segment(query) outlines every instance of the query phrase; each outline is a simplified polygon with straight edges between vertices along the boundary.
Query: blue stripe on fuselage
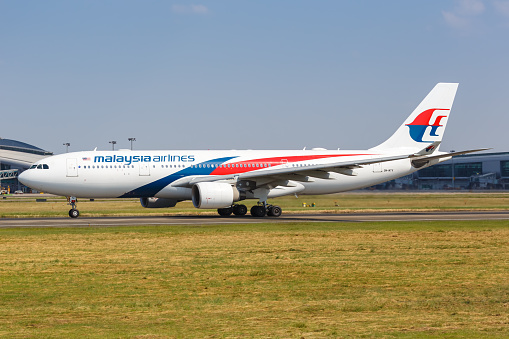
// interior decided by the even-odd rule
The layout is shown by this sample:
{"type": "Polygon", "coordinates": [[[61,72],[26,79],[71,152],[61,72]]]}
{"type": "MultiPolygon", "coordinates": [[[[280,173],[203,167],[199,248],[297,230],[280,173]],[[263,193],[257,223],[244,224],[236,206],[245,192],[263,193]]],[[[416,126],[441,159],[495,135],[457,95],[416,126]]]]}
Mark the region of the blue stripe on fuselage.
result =
{"type": "Polygon", "coordinates": [[[130,198],[153,197],[165,187],[175,181],[184,177],[190,176],[209,175],[215,170],[217,166],[213,167],[205,167],[209,164],[219,165],[236,157],[226,157],[215,159],[200,163],[171,174],[167,176],[142,186],[120,196],[118,198],[130,198]],[[200,167],[197,165],[203,165],[200,167]]]}

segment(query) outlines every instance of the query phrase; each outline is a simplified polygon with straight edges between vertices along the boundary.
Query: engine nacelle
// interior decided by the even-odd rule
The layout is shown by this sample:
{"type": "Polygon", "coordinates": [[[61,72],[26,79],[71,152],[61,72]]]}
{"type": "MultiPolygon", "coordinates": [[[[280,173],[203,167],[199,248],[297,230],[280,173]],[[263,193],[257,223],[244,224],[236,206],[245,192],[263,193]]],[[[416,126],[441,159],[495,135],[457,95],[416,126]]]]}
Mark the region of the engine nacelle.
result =
{"type": "Polygon", "coordinates": [[[230,207],[234,201],[240,201],[240,195],[238,190],[227,183],[204,182],[196,184],[192,187],[192,200],[194,207],[205,209],[210,208],[210,209],[230,207]]]}
{"type": "Polygon", "coordinates": [[[162,198],[150,197],[152,198],[140,198],[140,202],[143,207],[146,208],[163,208],[174,207],[177,203],[178,201],[174,199],[170,199],[162,198]]]}

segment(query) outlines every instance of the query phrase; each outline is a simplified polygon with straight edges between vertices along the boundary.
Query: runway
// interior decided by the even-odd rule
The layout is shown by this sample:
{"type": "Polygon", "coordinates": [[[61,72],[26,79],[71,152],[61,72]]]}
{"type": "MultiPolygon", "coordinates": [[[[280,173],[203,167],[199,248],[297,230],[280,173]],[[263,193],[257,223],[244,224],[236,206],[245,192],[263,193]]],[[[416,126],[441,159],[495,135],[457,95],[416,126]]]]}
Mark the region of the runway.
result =
{"type": "Polygon", "coordinates": [[[170,226],[185,225],[216,225],[262,223],[320,222],[363,222],[386,221],[435,221],[458,220],[509,220],[509,211],[471,212],[418,212],[384,213],[318,214],[287,214],[277,218],[273,217],[255,218],[251,216],[237,217],[203,216],[163,216],[115,217],[81,217],[76,219],[64,218],[36,218],[0,219],[0,228],[39,228],[94,227],[135,226],[164,225],[170,226]]]}

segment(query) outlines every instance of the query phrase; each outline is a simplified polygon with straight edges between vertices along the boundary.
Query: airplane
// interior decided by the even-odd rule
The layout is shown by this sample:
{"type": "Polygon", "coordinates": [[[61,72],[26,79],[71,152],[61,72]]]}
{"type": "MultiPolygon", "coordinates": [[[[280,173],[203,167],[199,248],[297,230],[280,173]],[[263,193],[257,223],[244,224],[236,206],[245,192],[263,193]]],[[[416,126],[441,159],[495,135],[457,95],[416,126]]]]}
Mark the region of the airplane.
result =
{"type": "Polygon", "coordinates": [[[458,85],[457,83],[438,83],[389,139],[378,145],[367,150],[327,150],[323,149],[299,150],[225,150],[219,151],[203,150],[133,151],[129,150],[107,151],[85,151],[61,154],[42,159],[19,175],[19,181],[33,189],[67,197],[70,205],[69,216],[76,219],[79,215],[77,205],[78,198],[140,198],[141,205],[146,208],[159,208],[174,207],[178,202],[189,200],[199,209],[217,209],[220,216],[247,215],[248,208],[239,202],[246,199],[257,199],[258,203],[249,210],[253,217],[273,216],[278,218],[282,212],[281,206],[267,204],[267,199],[288,195],[308,195],[329,194],[360,189],[408,175],[418,170],[447,160],[454,156],[485,150],[479,149],[447,153],[439,150],[458,85]]]}

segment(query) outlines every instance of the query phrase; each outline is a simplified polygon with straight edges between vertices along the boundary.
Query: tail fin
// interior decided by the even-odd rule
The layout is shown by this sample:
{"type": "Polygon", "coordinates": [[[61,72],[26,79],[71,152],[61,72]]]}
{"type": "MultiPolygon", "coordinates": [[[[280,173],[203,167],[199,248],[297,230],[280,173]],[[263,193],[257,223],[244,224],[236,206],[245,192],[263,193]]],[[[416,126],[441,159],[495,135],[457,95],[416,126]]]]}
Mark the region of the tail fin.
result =
{"type": "Polygon", "coordinates": [[[434,143],[438,146],[442,139],[458,86],[458,83],[438,83],[412,113],[392,136],[387,140],[381,144],[371,149],[375,150],[396,149],[412,151],[422,150],[428,144],[434,143]]]}

